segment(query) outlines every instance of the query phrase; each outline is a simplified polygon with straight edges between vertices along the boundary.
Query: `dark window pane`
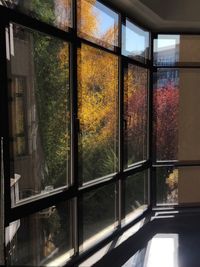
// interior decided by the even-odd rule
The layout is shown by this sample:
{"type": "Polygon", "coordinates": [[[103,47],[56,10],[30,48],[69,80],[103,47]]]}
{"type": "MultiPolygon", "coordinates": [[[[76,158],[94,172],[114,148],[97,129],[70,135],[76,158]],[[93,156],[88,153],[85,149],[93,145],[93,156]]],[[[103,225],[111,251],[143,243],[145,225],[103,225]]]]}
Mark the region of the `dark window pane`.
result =
{"type": "Polygon", "coordinates": [[[156,149],[156,156],[157,160],[199,160],[200,156],[200,147],[199,138],[200,134],[199,111],[199,104],[200,92],[198,86],[200,82],[200,69],[158,69],[158,70],[154,77],[154,133],[156,149]]]}
{"type": "Polygon", "coordinates": [[[79,178],[84,182],[116,172],[118,168],[117,138],[118,132],[118,58],[113,55],[97,49],[84,45],[82,45],[79,51],[79,59],[78,64],[79,70],[78,91],[79,89],[78,114],[80,121],[79,150],[79,178]]]}
{"type": "Polygon", "coordinates": [[[13,159],[11,163],[12,179],[12,186],[11,190],[15,192],[15,196],[12,200],[13,205],[20,200],[42,193],[47,193],[52,189],[68,185],[70,176],[70,103],[69,80],[69,48],[68,44],[62,41],[14,24],[14,37],[11,36],[14,45],[14,49],[11,56],[9,78],[11,82],[9,93],[9,100],[11,120],[10,124],[11,128],[11,148],[13,159]]]}
{"type": "Polygon", "coordinates": [[[125,168],[129,167],[131,164],[147,159],[147,106],[148,96],[147,98],[148,90],[148,72],[146,69],[129,64],[125,73],[124,82],[124,92],[125,90],[124,103],[125,104],[124,111],[125,115],[124,128],[125,138],[124,136],[125,147],[124,151],[125,161],[125,168]]]}
{"type": "Polygon", "coordinates": [[[138,216],[141,215],[142,212],[147,209],[148,205],[148,171],[144,171],[127,177],[125,183],[125,215],[126,213],[125,222],[127,223],[129,222],[138,216]]]}
{"type": "Polygon", "coordinates": [[[125,55],[142,62],[146,62],[147,59],[149,59],[149,32],[143,30],[132,23],[128,20],[126,20],[126,24],[122,26],[123,33],[122,38],[122,53],[125,55]]]}
{"type": "Polygon", "coordinates": [[[115,185],[113,184],[111,185],[105,186],[87,193],[83,197],[83,205],[82,209],[83,215],[83,250],[91,246],[107,235],[111,233],[116,227],[115,222],[115,185]]]}
{"type": "Polygon", "coordinates": [[[159,167],[156,169],[157,193],[157,204],[170,204],[191,205],[200,203],[200,196],[199,189],[200,179],[199,181],[200,173],[200,167],[180,167],[176,168],[170,167],[159,167]]]}
{"type": "Polygon", "coordinates": [[[199,53],[200,47],[200,37],[197,35],[158,35],[158,38],[154,40],[154,64],[159,66],[168,65],[174,65],[177,63],[186,64],[190,64],[190,62],[193,66],[195,64],[200,63],[200,57],[199,53]]]}
{"type": "Polygon", "coordinates": [[[82,37],[91,41],[99,44],[113,50],[115,46],[118,46],[118,14],[114,12],[110,9],[106,7],[106,6],[95,0],[78,0],[78,34],[82,37]]]}
{"type": "Polygon", "coordinates": [[[5,1],[0,1],[0,5],[3,5],[12,9],[14,9],[23,13],[33,18],[35,18],[42,21],[59,28],[63,30],[67,31],[69,27],[72,27],[72,4],[71,0],[44,0],[40,1],[30,0],[3,0],[5,1]]]}
{"type": "Polygon", "coordinates": [[[5,236],[6,244],[8,265],[27,266],[63,266],[73,253],[72,244],[72,225],[70,219],[71,208],[70,203],[66,202],[53,206],[29,216],[10,223],[6,230],[6,238],[5,236]]]}

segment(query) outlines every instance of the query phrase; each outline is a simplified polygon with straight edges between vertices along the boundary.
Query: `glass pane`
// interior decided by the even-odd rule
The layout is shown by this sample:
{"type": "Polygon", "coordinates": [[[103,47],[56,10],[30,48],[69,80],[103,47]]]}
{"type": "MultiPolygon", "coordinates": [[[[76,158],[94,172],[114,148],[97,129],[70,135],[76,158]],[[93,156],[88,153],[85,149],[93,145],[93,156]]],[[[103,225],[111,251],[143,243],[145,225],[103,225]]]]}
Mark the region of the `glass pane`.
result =
{"type": "Polygon", "coordinates": [[[125,213],[126,215],[125,220],[126,224],[138,216],[141,215],[142,212],[147,209],[148,205],[148,171],[146,170],[147,171],[140,172],[133,175],[127,177],[125,183],[125,213]]]}
{"type": "Polygon", "coordinates": [[[79,51],[78,64],[79,77],[78,84],[79,95],[78,99],[78,114],[80,121],[79,150],[79,178],[84,182],[116,172],[118,168],[118,155],[117,151],[118,127],[118,58],[113,55],[97,49],[84,45],[82,45],[79,51]]]}
{"type": "Polygon", "coordinates": [[[125,118],[124,127],[124,141],[125,145],[124,154],[124,158],[125,168],[129,167],[131,164],[147,159],[147,119],[148,95],[148,73],[147,69],[146,69],[129,64],[125,73],[124,82],[124,89],[125,93],[124,98],[124,114],[125,112],[124,120],[125,118]]]}
{"type": "Polygon", "coordinates": [[[200,132],[200,127],[199,114],[200,110],[199,106],[200,92],[198,86],[200,82],[200,69],[158,69],[158,70],[154,77],[154,134],[156,149],[156,156],[157,160],[199,160],[200,156],[200,144],[199,140],[200,132]]]}
{"type": "Polygon", "coordinates": [[[95,243],[109,234],[116,228],[115,221],[115,185],[111,184],[92,191],[83,195],[83,205],[82,209],[83,215],[83,250],[91,246],[95,243]]]}
{"type": "Polygon", "coordinates": [[[200,63],[200,56],[199,52],[200,48],[200,36],[196,35],[158,35],[158,38],[154,40],[154,64],[159,66],[168,65],[174,65],[177,63],[188,64],[190,63],[194,65],[196,63],[200,63]]]}
{"type": "Polygon", "coordinates": [[[17,0],[3,0],[5,1],[0,1],[0,5],[3,5],[12,9],[14,9],[23,13],[33,18],[35,18],[42,21],[59,28],[66,31],[68,30],[68,27],[72,27],[72,5],[71,0],[17,0]]]}
{"type": "Polygon", "coordinates": [[[180,205],[196,204],[200,203],[200,192],[199,188],[200,184],[200,167],[180,167],[176,168],[170,167],[159,167],[156,169],[157,193],[157,204],[182,204],[180,205]]]}
{"type": "Polygon", "coordinates": [[[78,0],[78,34],[82,37],[91,41],[99,44],[112,50],[113,50],[115,46],[118,46],[118,14],[114,12],[110,9],[106,7],[106,6],[95,0],[78,0]]]}
{"type": "Polygon", "coordinates": [[[128,56],[134,59],[145,63],[149,57],[149,32],[143,30],[132,23],[128,20],[126,20],[126,24],[122,26],[122,51],[123,55],[128,56]]]}
{"type": "Polygon", "coordinates": [[[72,225],[70,219],[70,215],[71,211],[69,202],[65,202],[48,208],[29,216],[10,223],[6,230],[6,248],[8,264],[10,266],[48,266],[64,266],[66,262],[73,254],[72,243],[72,225]]]}
{"type": "Polygon", "coordinates": [[[13,56],[11,54],[9,81],[11,81],[9,102],[11,119],[10,126],[12,131],[11,136],[11,148],[13,156],[11,163],[12,178],[11,181],[11,191],[15,192],[12,201],[12,205],[16,204],[20,200],[34,195],[47,193],[53,189],[68,185],[70,174],[70,101],[69,78],[69,48],[68,44],[60,40],[28,29],[17,25],[13,25],[14,36],[13,37],[14,47],[13,56]]]}

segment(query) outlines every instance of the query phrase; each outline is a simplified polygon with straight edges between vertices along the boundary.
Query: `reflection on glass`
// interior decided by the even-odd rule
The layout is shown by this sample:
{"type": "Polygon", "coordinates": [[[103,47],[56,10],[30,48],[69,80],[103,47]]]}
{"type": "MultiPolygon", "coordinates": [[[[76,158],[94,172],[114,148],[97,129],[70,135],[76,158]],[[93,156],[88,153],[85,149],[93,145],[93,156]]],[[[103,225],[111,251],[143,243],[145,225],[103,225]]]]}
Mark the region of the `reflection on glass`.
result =
{"type": "Polygon", "coordinates": [[[78,64],[79,71],[78,88],[79,92],[78,103],[78,114],[80,121],[79,150],[79,178],[84,182],[110,174],[111,174],[117,171],[117,160],[118,156],[117,152],[118,118],[118,58],[113,55],[97,49],[84,45],[82,45],[79,51],[78,64]]]}
{"type": "Polygon", "coordinates": [[[13,158],[11,164],[12,178],[11,176],[12,205],[16,204],[19,200],[38,194],[48,192],[55,188],[67,185],[70,175],[70,110],[69,87],[69,57],[68,44],[64,42],[17,25],[13,25],[14,29],[14,33],[13,37],[14,47],[13,55],[11,56],[9,80],[11,81],[9,102],[11,119],[10,125],[12,130],[11,137],[11,147],[13,158]]]}
{"type": "Polygon", "coordinates": [[[91,246],[107,235],[111,233],[115,228],[115,185],[111,184],[92,191],[83,195],[83,205],[82,209],[83,215],[83,250],[91,246]]]}
{"type": "Polygon", "coordinates": [[[158,69],[154,76],[154,133],[156,149],[156,156],[157,160],[199,160],[200,156],[200,145],[199,141],[200,129],[200,124],[198,115],[200,111],[199,104],[200,92],[198,88],[200,81],[200,69],[169,69],[158,69]]]}
{"type": "Polygon", "coordinates": [[[14,9],[23,13],[33,18],[35,18],[42,21],[59,28],[66,31],[68,30],[68,27],[72,27],[72,5],[71,0],[17,0],[3,0],[5,1],[0,1],[0,5],[3,5],[12,9],[14,9]]]}
{"type": "Polygon", "coordinates": [[[125,133],[124,140],[125,146],[124,157],[125,168],[129,167],[131,164],[147,159],[147,105],[148,97],[147,99],[148,90],[147,92],[148,80],[148,72],[146,69],[129,64],[128,63],[128,68],[125,73],[124,82],[124,92],[125,90],[124,101],[125,105],[124,110],[125,115],[124,118],[125,119],[124,126],[125,127],[124,132],[125,133]]]}
{"type": "Polygon", "coordinates": [[[63,266],[73,253],[72,244],[72,234],[70,218],[70,202],[64,202],[48,208],[29,216],[10,223],[6,230],[6,246],[8,265],[19,266],[57,266],[63,266]]]}
{"type": "Polygon", "coordinates": [[[142,62],[146,62],[147,59],[149,59],[149,32],[143,30],[132,23],[128,20],[126,20],[126,24],[122,26],[122,53],[125,55],[142,62]]]}
{"type": "Polygon", "coordinates": [[[200,37],[197,35],[158,35],[157,39],[154,40],[154,64],[159,66],[168,65],[172,65],[172,66],[178,63],[187,64],[192,63],[190,64],[200,63],[200,56],[199,52],[200,48],[200,37]]]}
{"type": "Polygon", "coordinates": [[[115,46],[118,46],[118,14],[99,2],[95,0],[78,0],[78,34],[82,37],[106,47],[113,50],[115,46]]]}
{"type": "Polygon", "coordinates": [[[128,222],[132,220],[141,214],[147,208],[148,204],[148,171],[143,171],[127,177],[125,183],[125,212],[126,216],[125,218],[125,222],[128,222]]]}
{"type": "Polygon", "coordinates": [[[200,167],[179,167],[175,168],[171,167],[159,167],[156,169],[157,193],[157,204],[182,204],[180,205],[196,204],[200,203],[199,185],[200,167]]]}

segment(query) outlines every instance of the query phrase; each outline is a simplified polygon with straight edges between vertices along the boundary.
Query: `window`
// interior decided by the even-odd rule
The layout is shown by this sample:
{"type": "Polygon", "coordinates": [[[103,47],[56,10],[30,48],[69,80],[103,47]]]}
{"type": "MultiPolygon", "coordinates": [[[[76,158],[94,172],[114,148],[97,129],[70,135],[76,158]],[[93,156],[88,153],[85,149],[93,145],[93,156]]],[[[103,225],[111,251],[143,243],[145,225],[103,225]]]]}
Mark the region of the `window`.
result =
{"type": "Polygon", "coordinates": [[[12,101],[10,114],[12,118],[11,125],[12,130],[11,149],[14,150],[13,159],[11,166],[14,191],[18,191],[15,197],[12,201],[13,205],[17,204],[20,200],[39,194],[44,194],[56,188],[69,185],[70,177],[70,103],[69,80],[69,45],[63,41],[15,24],[13,25],[14,37],[14,53],[11,57],[9,78],[11,82],[10,93],[12,101]]]}
{"type": "Polygon", "coordinates": [[[26,265],[31,266],[63,266],[73,253],[72,244],[72,224],[70,220],[71,206],[71,202],[64,202],[54,206],[41,210],[41,211],[13,222],[6,228],[6,243],[9,266],[22,266],[26,265]]]}
{"type": "Polygon", "coordinates": [[[99,44],[108,48],[112,50],[118,46],[118,14],[114,12],[98,1],[88,0],[78,0],[78,34],[82,37],[91,41],[99,44]]]}
{"type": "Polygon", "coordinates": [[[156,172],[157,199],[157,204],[162,205],[169,204],[167,205],[179,204],[181,205],[196,204],[200,202],[199,191],[199,181],[200,167],[191,167],[193,166],[185,167],[174,167],[166,166],[164,167],[157,167],[156,172]]]}
{"type": "Polygon", "coordinates": [[[118,169],[118,60],[117,56],[108,53],[85,45],[82,45],[79,51],[78,63],[79,69],[78,100],[78,114],[80,121],[79,148],[79,179],[83,182],[91,181],[93,179],[98,178],[115,173],[118,169]]]}
{"type": "Polygon", "coordinates": [[[135,217],[136,217],[146,210],[148,205],[148,196],[149,198],[148,189],[148,171],[144,171],[132,175],[127,177],[125,181],[125,216],[126,214],[125,221],[126,223],[130,222],[135,217]]]}
{"type": "Polygon", "coordinates": [[[148,159],[147,158],[147,120],[148,116],[147,112],[148,90],[148,71],[149,70],[129,64],[125,71],[124,84],[124,116],[124,132],[125,152],[124,154],[125,168],[130,167],[134,163],[148,159]]]}
{"type": "Polygon", "coordinates": [[[123,30],[122,35],[123,40],[122,43],[122,51],[124,55],[132,58],[139,61],[146,63],[149,58],[149,33],[136,26],[136,25],[132,23],[128,20],[127,19],[125,25],[123,25],[122,30],[123,30]]]}
{"type": "Polygon", "coordinates": [[[189,69],[185,68],[179,69],[169,68],[162,69],[158,68],[154,78],[154,101],[155,135],[156,157],[157,161],[170,160],[198,160],[200,156],[199,149],[199,125],[198,112],[199,92],[198,87],[200,70],[191,68],[189,69]]]}
{"type": "Polygon", "coordinates": [[[157,39],[154,40],[154,64],[158,66],[167,65],[172,65],[170,66],[177,65],[199,65],[200,61],[199,51],[200,47],[200,37],[197,35],[176,35],[178,34],[170,35],[165,35],[159,34],[157,38],[157,39]]]}
{"type": "Polygon", "coordinates": [[[14,9],[23,13],[29,16],[37,19],[66,31],[68,31],[68,29],[72,27],[72,4],[71,0],[57,0],[51,1],[47,0],[39,1],[30,0],[26,1],[22,0],[2,0],[4,1],[0,1],[0,5],[3,5],[12,9],[14,9]]]}
{"type": "Polygon", "coordinates": [[[96,0],[32,0],[28,1],[0,0],[0,21],[2,32],[0,39],[1,54],[0,61],[0,73],[1,89],[0,106],[2,111],[0,122],[4,134],[1,143],[2,162],[1,167],[0,247],[5,254],[0,253],[0,262],[8,266],[63,266],[70,260],[88,251],[129,223],[135,222],[139,217],[144,215],[149,206],[148,197],[149,178],[148,115],[148,80],[150,69],[148,59],[149,33],[134,24],[118,11],[96,0]],[[122,27],[125,35],[121,36],[122,27]],[[130,42],[129,38],[133,38],[134,42],[130,42]],[[5,29],[5,41],[3,34],[5,29]]]}
{"type": "Polygon", "coordinates": [[[116,194],[115,185],[111,184],[97,189],[87,193],[83,195],[82,203],[83,225],[83,249],[85,249],[93,244],[98,240],[101,239],[107,235],[112,233],[116,226],[116,219],[115,204],[116,194]]]}

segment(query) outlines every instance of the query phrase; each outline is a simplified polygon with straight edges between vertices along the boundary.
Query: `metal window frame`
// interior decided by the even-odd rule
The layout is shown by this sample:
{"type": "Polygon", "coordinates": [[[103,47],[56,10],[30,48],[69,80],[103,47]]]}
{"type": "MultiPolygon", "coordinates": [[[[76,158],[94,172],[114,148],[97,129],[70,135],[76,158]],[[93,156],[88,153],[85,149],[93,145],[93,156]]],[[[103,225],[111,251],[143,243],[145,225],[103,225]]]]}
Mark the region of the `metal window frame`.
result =
{"type": "Polygon", "coordinates": [[[125,199],[124,190],[126,177],[142,171],[152,169],[151,148],[152,141],[151,112],[152,108],[151,99],[151,86],[152,60],[147,60],[146,64],[131,58],[122,55],[121,42],[122,44],[122,24],[127,19],[142,29],[149,32],[151,43],[152,41],[150,29],[128,17],[127,14],[123,13],[107,3],[106,0],[97,0],[112,10],[118,13],[119,19],[119,23],[118,27],[119,31],[118,37],[119,45],[116,49],[112,50],[94,43],[77,35],[77,4],[76,0],[72,0],[72,10],[73,28],[66,32],[53,26],[13,10],[0,6],[0,47],[2,52],[0,56],[0,81],[2,86],[1,95],[1,135],[3,139],[4,164],[5,182],[5,226],[8,226],[10,222],[32,214],[63,201],[73,200],[73,233],[74,238],[73,243],[75,252],[68,264],[69,266],[87,257],[107,242],[120,234],[146,216],[151,211],[152,203],[152,194],[150,194],[150,203],[149,208],[127,225],[120,224],[125,217],[125,199]],[[71,112],[71,159],[71,181],[72,185],[68,188],[59,188],[47,196],[40,195],[28,200],[17,206],[11,208],[10,189],[10,173],[9,130],[9,115],[7,101],[8,97],[7,93],[8,91],[6,49],[6,45],[5,30],[11,22],[51,36],[69,42],[70,56],[70,76],[71,112]],[[78,132],[79,124],[77,110],[78,103],[77,80],[77,50],[82,44],[86,44],[90,46],[118,56],[119,64],[118,82],[119,86],[119,117],[119,172],[115,174],[92,181],[91,184],[80,186],[78,179],[78,132]],[[124,111],[123,96],[124,86],[123,82],[124,68],[128,62],[132,64],[149,70],[150,76],[149,82],[148,121],[148,150],[149,154],[147,160],[134,164],[128,169],[124,170],[123,126],[123,115],[124,111]],[[82,194],[111,183],[115,184],[117,189],[116,208],[116,219],[119,223],[117,228],[114,233],[100,241],[87,251],[80,253],[79,249],[82,238],[82,194]]]}

